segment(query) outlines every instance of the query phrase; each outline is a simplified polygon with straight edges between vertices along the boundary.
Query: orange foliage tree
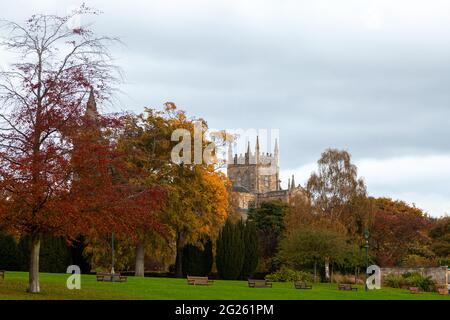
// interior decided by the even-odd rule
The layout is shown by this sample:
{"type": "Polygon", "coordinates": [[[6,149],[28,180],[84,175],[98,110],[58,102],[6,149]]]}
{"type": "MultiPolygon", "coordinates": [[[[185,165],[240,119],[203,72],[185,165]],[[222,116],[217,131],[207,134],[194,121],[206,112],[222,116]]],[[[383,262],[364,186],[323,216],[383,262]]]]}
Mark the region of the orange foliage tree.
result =
{"type": "MultiPolygon", "coordinates": [[[[178,129],[184,129],[189,132],[192,146],[194,145],[194,132],[195,122],[198,121],[203,124],[200,134],[202,138],[201,151],[205,150],[209,142],[205,137],[207,128],[205,122],[200,119],[188,118],[185,112],[178,110],[174,103],[166,103],[165,109],[161,111],[150,109],[146,109],[146,114],[135,118],[128,122],[128,132],[122,143],[125,150],[140,150],[140,156],[130,160],[134,166],[140,166],[148,172],[144,183],[150,186],[155,185],[161,186],[166,191],[167,197],[166,204],[160,212],[159,217],[168,232],[166,239],[170,244],[174,242],[176,249],[176,272],[178,276],[182,276],[182,254],[184,246],[188,243],[201,246],[206,237],[214,237],[226,219],[228,211],[227,179],[223,173],[217,171],[214,164],[176,163],[172,161],[171,152],[179,141],[172,141],[172,133],[178,129]]],[[[188,151],[193,159],[193,149],[188,151]]],[[[141,235],[145,238],[145,234],[141,235]]]]}

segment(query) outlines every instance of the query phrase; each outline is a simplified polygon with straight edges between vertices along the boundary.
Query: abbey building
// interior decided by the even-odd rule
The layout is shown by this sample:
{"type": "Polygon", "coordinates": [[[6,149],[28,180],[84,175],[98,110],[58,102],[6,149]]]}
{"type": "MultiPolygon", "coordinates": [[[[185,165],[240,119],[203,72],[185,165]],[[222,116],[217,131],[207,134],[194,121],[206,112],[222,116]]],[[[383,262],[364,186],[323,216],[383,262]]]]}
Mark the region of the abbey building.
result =
{"type": "Polygon", "coordinates": [[[303,188],[295,185],[294,175],[288,184],[288,189],[282,189],[280,183],[281,183],[279,171],[279,152],[278,143],[276,140],[273,153],[264,153],[260,152],[259,139],[257,136],[255,151],[251,151],[249,142],[246,153],[243,155],[234,154],[230,145],[228,155],[227,174],[233,186],[233,193],[237,198],[239,208],[243,214],[252,206],[257,206],[266,201],[278,200],[287,203],[294,194],[300,193],[304,194],[303,188]]]}

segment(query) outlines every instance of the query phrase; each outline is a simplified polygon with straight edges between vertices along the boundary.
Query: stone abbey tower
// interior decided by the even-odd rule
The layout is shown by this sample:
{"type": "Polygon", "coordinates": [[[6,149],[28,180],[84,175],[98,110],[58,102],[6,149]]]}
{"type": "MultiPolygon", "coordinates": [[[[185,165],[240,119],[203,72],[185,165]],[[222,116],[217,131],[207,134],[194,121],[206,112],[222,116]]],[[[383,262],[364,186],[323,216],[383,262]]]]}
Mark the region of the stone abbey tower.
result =
{"type": "Polygon", "coordinates": [[[260,153],[259,142],[259,138],[257,137],[255,152],[253,154],[250,149],[250,142],[248,145],[247,152],[243,155],[232,155],[232,151],[231,147],[229,148],[227,172],[229,178],[232,182],[234,186],[243,188],[249,192],[256,193],[263,193],[271,191],[276,191],[280,189],[278,154],[278,144],[276,140],[274,152],[273,154],[265,153],[260,153]]]}
{"type": "Polygon", "coordinates": [[[278,141],[275,141],[275,145],[273,153],[260,153],[259,138],[257,136],[255,151],[252,153],[249,142],[245,155],[238,155],[233,153],[231,145],[228,150],[227,175],[233,186],[233,191],[238,198],[239,208],[244,213],[252,206],[258,206],[263,202],[277,200],[284,202],[288,202],[291,196],[298,191],[303,192],[303,190],[300,186],[296,186],[294,180],[294,175],[288,184],[288,189],[283,190],[280,185],[281,182],[279,172],[279,154],[278,141]]]}

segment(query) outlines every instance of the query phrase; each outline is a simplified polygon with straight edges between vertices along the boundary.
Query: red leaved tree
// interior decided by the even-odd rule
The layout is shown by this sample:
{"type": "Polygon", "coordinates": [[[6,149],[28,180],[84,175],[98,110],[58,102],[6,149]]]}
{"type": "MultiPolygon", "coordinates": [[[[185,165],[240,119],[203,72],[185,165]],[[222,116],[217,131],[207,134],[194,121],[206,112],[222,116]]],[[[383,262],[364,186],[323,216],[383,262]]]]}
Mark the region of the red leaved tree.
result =
{"type": "Polygon", "coordinates": [[[8,50],[19,54],[18,61],[7,71],[0,71],[0,227],[18,235],[28,235],[32,238],[29,265],[29,292],[39,292],[39,258],[40,242],[43,235],[61,235],[70,236],[82,233],[122,232],[131,234],[134,223],[147,223],[153,226],[158,224],[149,213],[159,195],[156,191],[143,188],[130,182],[134,172],[129,172],[121,156],[116,153],[111,133],[120,130],[121,122],[117,117],[102,117],[85,107],[90,92],[90,103],[96,94],[101,100],[108,97],[116,80],[117,70],[112,64],[106,46],[113,38],[97,36],[86,27],[68,28],[68,22],[78,15],[97,14],[94,10],[83,7],[66,16],[33,15],[24,25],[8,21],[3,25],[9,32],[8,37],[0,44],[8,50]]]}
{"type": "Polygon", "coordinates": [[[409,205],[401,201],[395,201],[388,198],[372,198],[371,200],[374,204],[374,212],[373,221],[370,234],[370,245],[371,251],[376,263],[381,266],[386,267],[400,265],[406,256],[421,247],[426,247],[430,241],[428,233],[432,225],[432,221],[429,217],[425,215],[421,209],[409,205]]]}

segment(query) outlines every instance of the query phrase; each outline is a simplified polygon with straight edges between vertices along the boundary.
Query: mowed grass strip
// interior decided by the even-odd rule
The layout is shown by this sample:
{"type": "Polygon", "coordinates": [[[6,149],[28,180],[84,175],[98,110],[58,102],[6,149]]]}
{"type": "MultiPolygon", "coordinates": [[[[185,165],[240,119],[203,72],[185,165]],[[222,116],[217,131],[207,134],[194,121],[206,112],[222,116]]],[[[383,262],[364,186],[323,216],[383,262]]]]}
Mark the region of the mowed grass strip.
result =
{"type": "Polygon", "coordinates": [[[81,275],[81,290],[68,290],[65,283],[70,274],[59,274],[41,273],[41,294],[30,294],[26,292],[28,273],[24,272],[7,272],[4,280],[0,280],[0,300],[11,299],[17,300],[30,299],[65,300],[63,299],[94,300],[112,299],[117,300],[140,300],[144,299],[157,300],[176,300],[180,299],[197,300],[211,299],[216,300],[230,299],[243,300],[369,300],[377,299],[384,300],[450,300],[450,296],[443,296],[436,293],[428,293],[412,294],[403,289],[383,288],[379,290],[372,290],[366,293],[363,286],[356,286],[359,291],[339,291],[336,284],[314,284],[312,290],[302,290],[294,289],[293,283],[274,283],[272,288],[248,288],[246,281],[234,281],[218,280],[211,286],[188,286],[185,279],[161,278],[142,278],[128,277],[128,283],[117,283],[97,282],[95,275],[81,275]]]}

